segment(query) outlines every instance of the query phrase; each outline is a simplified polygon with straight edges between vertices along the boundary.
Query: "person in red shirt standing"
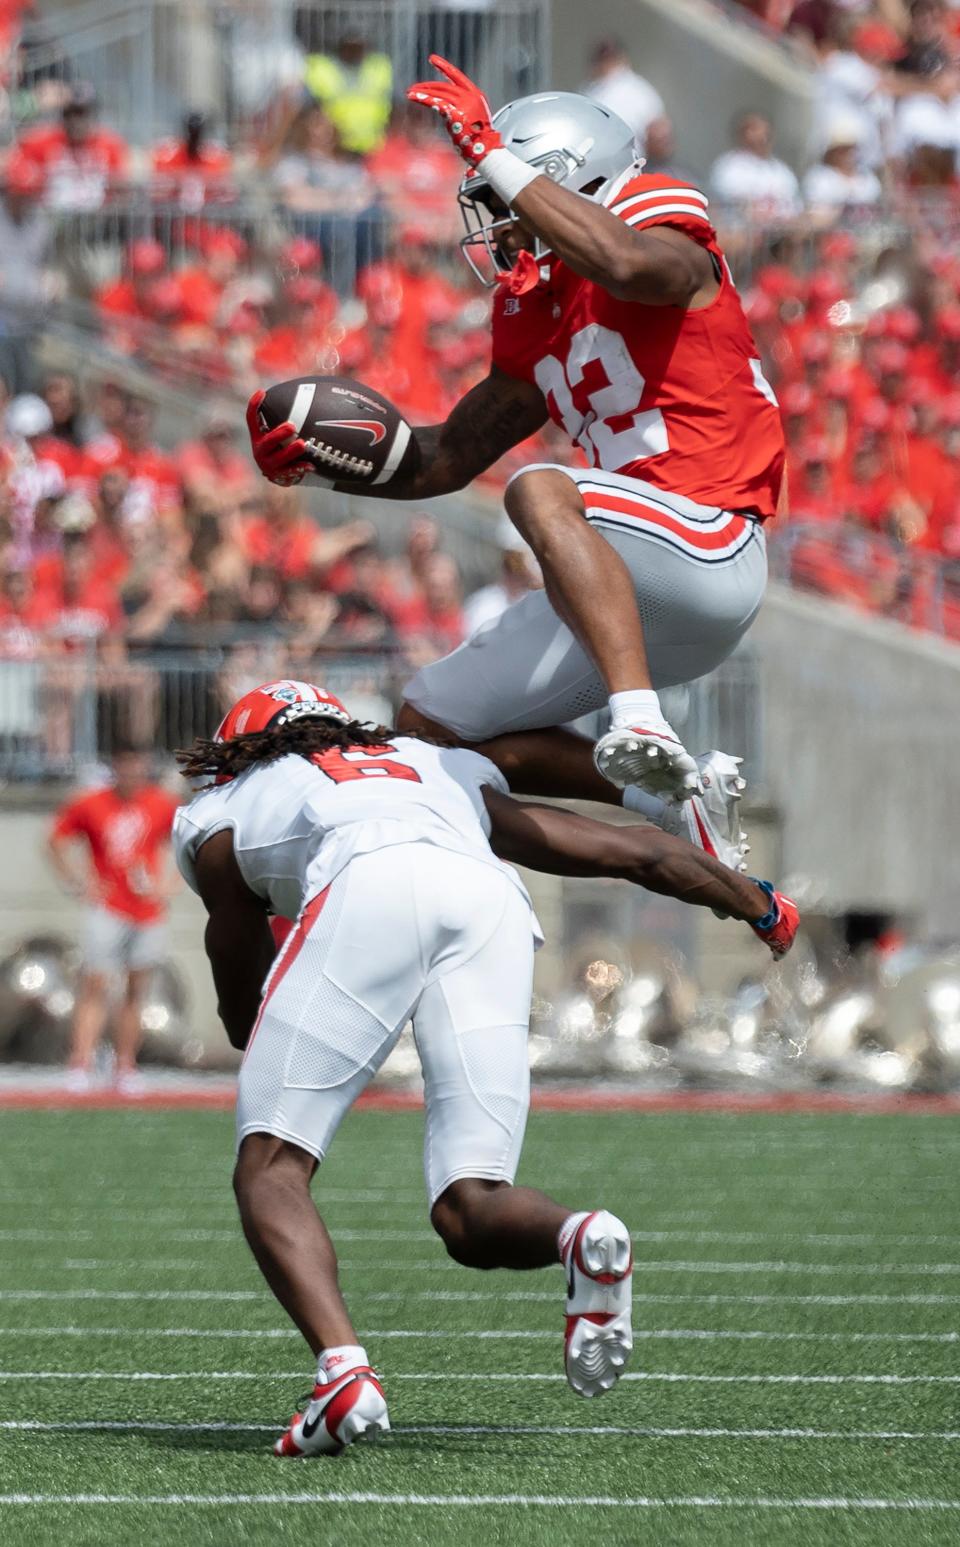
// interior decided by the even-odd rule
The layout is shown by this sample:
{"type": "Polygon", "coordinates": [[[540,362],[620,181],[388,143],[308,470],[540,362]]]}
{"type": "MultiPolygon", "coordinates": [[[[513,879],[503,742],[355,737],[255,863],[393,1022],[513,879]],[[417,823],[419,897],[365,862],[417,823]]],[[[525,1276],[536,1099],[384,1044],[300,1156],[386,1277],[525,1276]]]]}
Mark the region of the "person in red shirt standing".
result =
{"type": "Polygon", "coordinates": [[[452,216],[457,185],[460,177],[458,158],[447,141],[438,137],[430,120],[412,103],[403,102],[395,108],[390,131],[382,147],[370,157],[366,165],[393,217],[402,222],[416,209],[417,218],[428,224],[432,237],[439,241],[452,241],[458,230],[458,223],[452,216]]]}
{"type": "Polygon", "coordinates": [[[116,1083],[119,1090],[132,1095],[139,1089],[136,1062],[140,1041],[140,1009],[150,973],[166,956],[165,920],[170,892],[165,863],[177,798],[150,779],[147,755],[132,746],[117,749],[112,758],[113,778],[111,785],[80,794],[67,802],[57,813],[48,846],[53,867],[67,890],[88,903],[83,948],[83,969],[75,1007],[68,1081],[72,1089],[82,1091],[90,1087],[93,1060],[105,1027],[111,979],[123,975],[124,991],[115,1026],[116,1083]],[[77,839],[86,844],[88,861],[81,869],[72,850],[77,839]]]}
{"type": "Polygon", "coordinates": [[[207,202],[228,200],[233,194],[233,170],[232,157],[227,149],[209,138],[209,120],[203,112],[193,111],[184,118],[182,137],[163,140],[155,146],[152,153],[153,191],[156,197],[178,204],[183,209],[198,210],[207,202]]]}
{"type": "Polygon", "coordinates": [[[38,126],[27,131],[15,144],[9,161],[15,166],[24,164],[39,170],[43,178],[43,199],[48,208],[66,211],[88,211],[101,209],[110,194],[126,181],[129,173],[129,148],[118,134],[98,124],[96,118],[98,104],[95,90],[87,83],[77,83],[62,107],[61,124],[38,126]]]}
{"type": "Polygon", "coordinates": [[[181,479],[174,459],[161,451],[152,438],[153,412],[151,405],[143,398],[129,397],[123,422],[122,439],[114,465],[121,467],[130,479],[132,499],[145,503],[158,515],[178,511],[181,503],[181,479]]]}
{"type": "Polygon", "coordinates": [[[140,324],[149,320],[152,287],[166,272],[167,256],[161,244],[151,238],[140,238],[130,243],[126,250],[125,259],[126,274],[100,287],[93,298],[105,325],[113,325],[132,322],[140,324]]]}

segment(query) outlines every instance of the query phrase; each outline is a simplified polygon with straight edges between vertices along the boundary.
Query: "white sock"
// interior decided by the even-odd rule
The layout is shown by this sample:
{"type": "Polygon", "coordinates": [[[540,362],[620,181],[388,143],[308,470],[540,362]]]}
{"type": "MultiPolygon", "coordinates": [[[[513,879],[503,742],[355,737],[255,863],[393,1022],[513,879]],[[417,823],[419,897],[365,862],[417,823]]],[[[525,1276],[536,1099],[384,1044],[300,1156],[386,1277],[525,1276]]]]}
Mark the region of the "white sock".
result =
{"type": "Polygon", "coordinates": [[[681,806],[663,800],[636,786],[625,787],[622,796],[622,804],[625,808],[636,812],[665,832],[693,840],[686,814],[688,802],[681,806]]]}
{"type": "Polygon", "coordinates": [[[656,691],[650,689],[625,691],[612,694],[609,700],[612,728],[626,727],[655,730],[666,724],[656,691]]]}
{"type": "Polygon", "coordinates": [[[651,794],[635,785],[629,785],[622,792],[622,805],[627,809],[635,812],[659,827],[662,826],[667,808],[667,803],[661,798],[651,794]]]}
{"type": "Polygon", "coordinates": [[[317,1371],[318,1383],[324,1383],[337,1378],[355,1367],[368,1365],[366,1351],[358,1345],[345,1345],[326,1349],[319,1357],[317,1371]]]}
{"type": "Polygon", "coordinates": [[[568,1215],[558,1233],[558,1252],[560,1262],[565,1265],[568,1251],[575,1235],[583,1221],[588,1218],[589,1211],[582,1211],[568,1215]]]}

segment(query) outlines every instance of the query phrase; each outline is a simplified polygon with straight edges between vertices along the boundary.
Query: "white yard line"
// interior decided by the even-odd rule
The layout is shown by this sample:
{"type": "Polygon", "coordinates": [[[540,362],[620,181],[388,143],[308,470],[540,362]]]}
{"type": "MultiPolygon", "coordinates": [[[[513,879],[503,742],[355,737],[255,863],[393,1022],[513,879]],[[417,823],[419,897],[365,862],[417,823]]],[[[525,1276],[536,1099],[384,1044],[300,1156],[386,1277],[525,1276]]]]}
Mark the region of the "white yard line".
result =
{"type": "MultiPolygon", "coordinates": [[[[914,1246],[957,1246],[960,1242],[959,1235],[915,1235],[887,1236],[872,1234],[846,1234],[663,1229],[631,1231],[632,1239],[639,1244],[666,1244],[673,1241],[695,1244],[760,1244],[782,1242],[843,1247],[875,1246],[879,1248],[914,1246]]],[[[337,1240],[357,1242],[428,1242],[437,1240],[430,1230],[359,1229],[335,1227],[337,1240]]],[[[88,1240],[100,1233],[88,1229],[46,1230],[26,1228],[0,1229],[0,1241],[12,1241],[61,1243],[65,1240],[88,1240]]],[[[183,1222],[196,1209],[190,1204],[183,1212],[163,1211],[110,1211],[104,1226],[112,1221],[141,1224],[145,1230],[152,1230],[158,1223],[183,1222]]],[[[238,1224],[234,1229],[188,1228],[168,1232],[168,1238],[180,1240],[242,1241],[238,1224]]],[[[932,1265],[936,1271],[960,1271],[960,1264],[932,1265]]],[[[233,1219],[234,1211],[231,1204],[225,1211],[233,1219]]],[[[848,1265],[838,1263],[837,1270],[848,1265]]],[[[931,1265],[922,1265],[930,1272],[931,1265]]]]}
{"type": "MultiPolygon", "coordinates": [[[[392,1433],[449,1436],[537,1435],[574,1438],[611,1436],[660,1439],[711,1438],[727,1439],[813,1441],[823,1440],[872,1441],[933,1441],[954,1443],[960,1440],[960,1430],[836,1430],[809,1428],[760,1428],[543,1425],[439,1425],[394,1426],[392,1433]]],[[[120,1420],[76,1420],[72,1421],[0,1420],[0,1430],[36,1432],[181,1432],[278,1433],[283,1426],[278,1423],[187,1422],[120,1420]]]]}
{"type": "MultiPolygon", "coordinates": [[[[633,1329],[634,1340],[769,1341],[773,1342],[794,1341],[852,1343],[874,1342],[960,1344],[960,1332],[886,1332],[786,1331],[718,1329],[633,1329]]],[[[300,1335],[294,1327],[261,1329],[170,1327],[112,1327],[70,1326],[0,1327],[0,1338],[14,1338],[18,1341],[31,1338],[83,1337],[92,1341],[109,1338],[132,1338],[143,1340],[158,1338],[233,1340],[299,1340],[300,1335]]],[[[455,1337],[470,1340],[533,1340],[556,1341],[559,1335],[556,1329],[475,1329],[465,1332],[461,1329],[378,1329],[362,1328],[365,1339],[390,1340],[448,1340],[455,1337]]]]}
{"type": "MultiPolygon", "coordinates": [[[[803,1276],[938,1277],[960,1275],[960,1263],[810,1263],[778,1260],[757,1261],[647,1260],[640,1258],[637,1263],[637,1273],[648,1277],[655,1274],[768,1276],[772,1275],[795,1274],[803,1276]]],[[[436,1259],[421,1259],[410,1261],[391,1261],[390,1273],[459,1273],[463,1271],[459,1265],[438,1255],[436,1259]]],[[[229,1240],[241,1244],[237,1232],[185,1232],[166,1233],[168,1239],[185,1240],[229,1240]]],[[[401,1234],[377,1236],[375,1232],[339,1232],[338,1240],[365,1240],[387,1244],[401,1234]]],[[[381,1259],[375,1255],[368,1260],[342,1260],[340,1266],[350,1271],[365,1272],[381,1264],[381,1259]]]]}
{"type": "MultiPolygon", "coordinates": [[[[89,1241],[93,1239],[102,1239],[103,1231],[69,1229],[60,1231],[29,1229],[0,1229],[0,1241],[62,1244],[66,1242],[89,1241]]],[[[239,1244],[243,1240],[238,1226],[233,1229],[209,1229],[205,1228],[171,1229],[164,1226],[164,1235],[167,1240],[179,1242],[198,1241],[218,1242],[223,1241],[235,1241],[239,1244]]],[[[139,1215],[139,1222],[146,1233],[154,1234],[159,1223],[155,1216],[147,1211],[139,1215]]],[[[124,1240],[128,1240],[133,1233],[126,1227],[123,1232],[124,1240]]],[[[348,1232],[338,1231],[340,1239],[347,1238],[348,1232]]],[[[367,1232],[359,1234],[358,1239],[367,1239],[367,1232]]]]}
{"type": "Polygon", "coordinates": [[[587,1495],[570,1496],[515,1494],[462,1495],[458,1494],[400,1494],[361,1492],[308,1492],[304,1493],[216,1494],[90,1494],[22,1493],[0,1494],[0,1506],[70,1505],[116,1505],[193,1507],[258,1506],[391,1505],[403,1507],[484,1508],[501,1506],[543,1508],[573,1508],[578,1507],[644,1510],[720,1508],[746,1510],[774,1510],[946,1512],[960,1510],[960,1500],[920,1498],[797,1497],[727,1496],[622,1497],[587,1495]]]}
{"type": "MultiPolygon", "coordinates": [[[[745,1374],[725,1375],[659,1371],[627,1372],[619,1378],[621,1382],[713,1384],[830,1385],[856,1384],[899,1385],[935,1384],[960,1385],[960,1375],[920,1374],[909,1375],[848,1373],[838,1374],[745,1374]]],[[[150,1382],[304,1380],[303,1368],[297,1371],[193,1371],[189,1372],[0,1370],[0,1381],[64,1381],[68,1380],[150,1382]]],[[[412,1381],[536,1383],[566,1381],[562,1373],[421,1371],[389,1374],[389,1382],[412,1381]]]]}
{"type": "MultiPolygon", "coordinates": [[[[850,1306],[875,1305],[960,1305],[960,1294],[917,1293],[845,1295],[749,1294],[657,1294],[638,1292],[633,1296],[635,1304],[692,1304],[850,1306]]],[[[258,1290],[179,1289],[141,1290],[85,1288],[58,1290],[12,1288],[0,1290],[0,1301],[33,1301],[46,1302],[79,1301],[130,1302],[270,1301],[269,1293],[258,1290]]],[[[503,1290],[493,1281],[489,1290],[373,1291],[351,1290],[351,1299],[385,1303],[400,1300],[494,1303],[502,1301],[556,1303],[559,1292],[503,1290]]]]}

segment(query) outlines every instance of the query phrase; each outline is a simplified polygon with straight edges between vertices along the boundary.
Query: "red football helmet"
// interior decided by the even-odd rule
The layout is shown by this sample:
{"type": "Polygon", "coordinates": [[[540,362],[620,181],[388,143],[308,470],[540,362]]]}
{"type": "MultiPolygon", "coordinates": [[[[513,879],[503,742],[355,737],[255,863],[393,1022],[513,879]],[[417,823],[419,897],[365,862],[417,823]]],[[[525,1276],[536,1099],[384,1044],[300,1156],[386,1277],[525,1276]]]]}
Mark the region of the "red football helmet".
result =
{"type": "Polygon", "coordinates": [[[229,741],[243,734],[257,732],[291,723],[305,718],[326,719],[348,725],[354,718],[336,697],[316,685],[294,680],[280,680],[259,686],[243,695],[226,714],[215,735],[215,741],[229,741]]]}

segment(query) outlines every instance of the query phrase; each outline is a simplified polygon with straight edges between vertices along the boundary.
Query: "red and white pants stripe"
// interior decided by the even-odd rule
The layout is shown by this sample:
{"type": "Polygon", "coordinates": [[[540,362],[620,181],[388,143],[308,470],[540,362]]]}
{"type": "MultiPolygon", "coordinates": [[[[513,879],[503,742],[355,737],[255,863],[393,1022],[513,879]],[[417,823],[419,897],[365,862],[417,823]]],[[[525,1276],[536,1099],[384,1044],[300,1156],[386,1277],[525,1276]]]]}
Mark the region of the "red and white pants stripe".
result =
{"type": "MultiPolygon", "coordinates": [[[[565,474],[579,487],[587,517],[623,559],[633,579],[654,687],[661,688],[691,681],[713,670],[732,653],[759,611],[766,583],[766,553],[762,524],[747,516],[698,504],[635,479],[589,470],[550,468],[565,474]]],[[[543,590],[522,598],[444,659],[422,669],[404,690],[408,703],[467,740],[479,741],[504,732],[565,724],[604,706],[607,693],[590,657],[554,612],[543,590]]]]}

